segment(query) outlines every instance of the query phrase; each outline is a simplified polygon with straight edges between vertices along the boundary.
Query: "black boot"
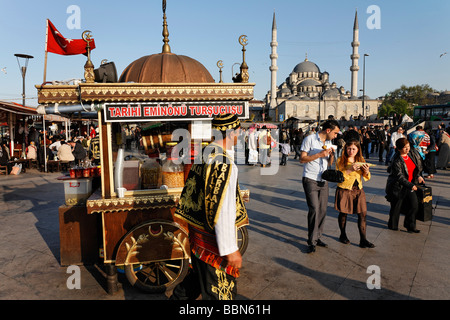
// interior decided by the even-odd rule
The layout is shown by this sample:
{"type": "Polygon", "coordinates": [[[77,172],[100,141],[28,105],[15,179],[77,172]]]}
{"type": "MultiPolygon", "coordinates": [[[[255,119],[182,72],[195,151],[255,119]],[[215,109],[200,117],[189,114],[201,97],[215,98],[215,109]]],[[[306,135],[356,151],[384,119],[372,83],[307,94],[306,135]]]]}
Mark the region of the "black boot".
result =
{"type": "Polygon", "coordinates": [[[350,242],[346,234],[346,226],[347,214],[341,213],[339,213],[338,219],[338,223],[341,234],[339,238],[339,241],[345,244],[349,244],[350,242]]]}
{"type": "Polygon", "coordinates": [[[358,228],[360,235],[360,242],[359,246],[362,248],[374,248],[375,246],[373,243],[369,242],[366,238],[366,215],[365,213],[363,214],[358,214],[358,228]]]}

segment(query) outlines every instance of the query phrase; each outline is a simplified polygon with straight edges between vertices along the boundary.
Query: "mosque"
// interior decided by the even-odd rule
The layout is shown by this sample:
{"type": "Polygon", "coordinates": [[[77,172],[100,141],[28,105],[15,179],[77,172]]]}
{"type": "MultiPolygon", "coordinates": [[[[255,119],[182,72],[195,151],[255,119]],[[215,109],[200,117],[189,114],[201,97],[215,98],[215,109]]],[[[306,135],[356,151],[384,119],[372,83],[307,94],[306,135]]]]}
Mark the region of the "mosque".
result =
{"type": "Polygon", "coordinates": [[[356,11],[354,22],[352,47],[353,51],[351,56],[352,64],[350,68],[351,74],[351,91],[346,91],[343,86],[339,86],[334,82],[330,82],[330,76],[328,72],[321,72],[320,68],[306,57],[304,61],[296,65],[284,82],[277,86],[277,46],[277,27],[274,13],[272,26],[271,57],[271,88],[265,98],[265,112],[274,121],[283,121],[293,117],[303,121],[325,119],[332,115],[336,120],[356,118],[360,115],[372,118],[376,116],[382,100],[372,99],[362,95],[358,96],[358,72],[360,68],[358,64],[360,57],[358,52],[359,46],[359,31],[358,16],[356,11]],[[363,102],[365,106],[365,113],[363,109],[363,102]]]}

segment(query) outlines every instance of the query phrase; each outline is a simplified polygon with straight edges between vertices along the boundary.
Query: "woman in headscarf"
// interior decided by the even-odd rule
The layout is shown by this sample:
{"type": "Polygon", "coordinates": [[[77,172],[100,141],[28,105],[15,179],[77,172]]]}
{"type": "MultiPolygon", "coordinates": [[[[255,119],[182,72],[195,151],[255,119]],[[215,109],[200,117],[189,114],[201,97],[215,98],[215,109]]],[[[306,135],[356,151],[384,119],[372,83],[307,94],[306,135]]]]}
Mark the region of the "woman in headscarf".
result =
{"type": "Polygon", "coordinates": [[[439,153],[438,160],[436,165],[437,169],[447,170],[446,169],[450,160],[450,127],[448,127],[445,132],[444,130],[441,135],[440,140],[439,149],[440,147],[439,153]]]}
{"type": "Polygon", "coordinates": [[[426,131],[430,139],[430,143],[427,148],[427,152],[426,157],[424,164],[424,172],[428,174],[429,175],[425,178],[433,179],[436,172],[436,160],[437,146],[436,141],[434,135],[431,130],[426,131]]]}
{"type": "Polygon", "coordinates": [[[426,139],[427,134],[422,130],[420,126],[418,126],[416,130],[409,134],[408,135],[408,139],[412,148],[414,148],[420,155],[423,161],[425,160],[425,153],[422,147],[423,143],[426,139]]]}

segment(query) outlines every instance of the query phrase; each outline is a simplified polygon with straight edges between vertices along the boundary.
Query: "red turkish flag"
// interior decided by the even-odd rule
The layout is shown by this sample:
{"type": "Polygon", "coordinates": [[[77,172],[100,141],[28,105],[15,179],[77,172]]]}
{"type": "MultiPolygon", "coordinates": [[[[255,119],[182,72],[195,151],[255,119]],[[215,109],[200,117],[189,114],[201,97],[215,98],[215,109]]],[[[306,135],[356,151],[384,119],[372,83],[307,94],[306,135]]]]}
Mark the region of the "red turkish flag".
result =
{"type": "MultiPolygon", "coordinates": [[[[86,46],[87,42],[82,39],[68,39],[62,36],[62,35],[55,27],[51,22],[51,21],[47,19],[47,34],[46,51],[62,55],[70,55],[87,54],[86,46]]],[[[91,39],[90,44],[90,50],[93,50],[95,48],[95,44],[94,39],[91,39]]]]}

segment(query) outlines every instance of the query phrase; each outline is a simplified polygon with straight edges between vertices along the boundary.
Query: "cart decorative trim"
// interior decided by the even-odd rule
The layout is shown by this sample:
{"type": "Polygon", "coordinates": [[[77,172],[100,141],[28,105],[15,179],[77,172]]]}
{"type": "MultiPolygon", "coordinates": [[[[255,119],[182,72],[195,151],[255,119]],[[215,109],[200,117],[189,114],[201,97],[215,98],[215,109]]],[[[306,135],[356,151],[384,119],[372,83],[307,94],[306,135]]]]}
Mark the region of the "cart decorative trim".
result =
{"type": "Polygon", "coordinates": [[[100,101],[105,102],[121,102],[162,101],[228,101],[241,100],[248,101],[253,99],[254,88],[255,84],[249,83],[235,83],[231,84],[221,83],[178,83],[174,84],[146,83],[81,83],[77,85],[36,85],[38,92],[38,103],[43,104],[57,103],[62,104],[67,104],[92,103],[100,101]]]}
{"type": "Polygon", "coordinates": [[[150,195],[135,197],[114,198],[108,199],[90,199],[86,201],[87,208],[88,214],[97,213],[109,212],[130,211],[146,209],[165,208],[169,208],[173,207],[179,201],[180,194],[173,194],[169,195],[150,195]]]}

